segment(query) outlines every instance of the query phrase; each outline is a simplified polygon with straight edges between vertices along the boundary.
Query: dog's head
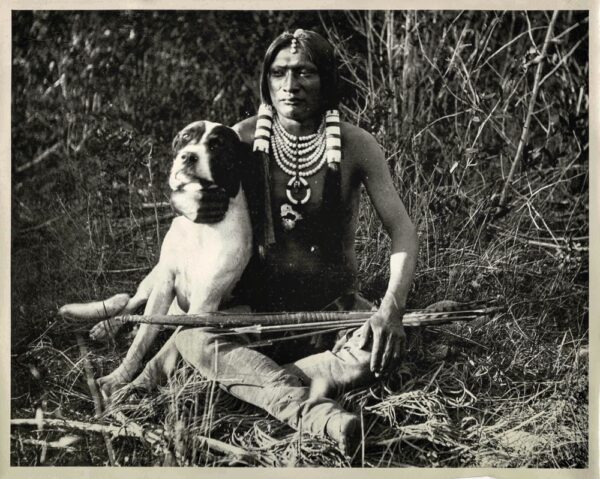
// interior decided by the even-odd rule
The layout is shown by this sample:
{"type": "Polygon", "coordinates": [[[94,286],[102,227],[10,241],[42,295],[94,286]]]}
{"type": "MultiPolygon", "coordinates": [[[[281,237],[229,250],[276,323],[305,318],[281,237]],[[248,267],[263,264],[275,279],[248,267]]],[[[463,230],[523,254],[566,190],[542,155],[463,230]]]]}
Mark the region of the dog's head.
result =
{"type": "Polygon", "coordinates": [[[174,159],[169,180],[169,184],[172,190],[182,189],[189,185],[199,188],[223,187],[230,197],[235,197],[239,191],[241,179],[241,162],[246,150],[237,133],[230,128],[223,125],[206,121],[198,121],[188,125],[177,134],[173,142],[174,159]]]}

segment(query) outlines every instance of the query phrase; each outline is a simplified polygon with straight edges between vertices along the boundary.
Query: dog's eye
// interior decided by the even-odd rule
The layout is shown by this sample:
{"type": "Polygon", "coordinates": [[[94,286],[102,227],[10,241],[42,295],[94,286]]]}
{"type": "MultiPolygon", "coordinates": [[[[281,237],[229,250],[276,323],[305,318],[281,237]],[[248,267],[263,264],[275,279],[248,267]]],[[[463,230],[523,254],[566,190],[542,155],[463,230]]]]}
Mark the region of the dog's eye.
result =
{"type": "Polygon", "coordinates": [[[182,136],[182,140],[187,142],[188,141],[189,141],[191,137],[189,133],[184,133],[182,136]]]}

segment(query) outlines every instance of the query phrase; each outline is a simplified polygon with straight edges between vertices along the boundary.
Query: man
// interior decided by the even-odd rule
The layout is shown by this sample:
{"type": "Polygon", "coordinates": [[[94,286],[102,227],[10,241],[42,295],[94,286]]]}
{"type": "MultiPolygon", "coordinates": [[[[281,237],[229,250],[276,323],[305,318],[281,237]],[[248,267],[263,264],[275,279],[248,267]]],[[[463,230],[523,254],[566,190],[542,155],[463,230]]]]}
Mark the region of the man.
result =
{"type": "MultiPolygon", "coordinates": [[[[416,262],[417,240],[415,229],[395,189],[381,149],[371,135],[360,128],[343,122],[335,129],[338,98],[338,80],[333,47],[315,32],[297,30],[294,34],[284,33],[273,42],[266,53],[261,74],[261,94],[263,105],[258,116],[242,121],[234,127],[244,142],[268,155],[269,189],[273,216],[274,244],[267,244],[263,258],[254,274],[250,297],[255,300],[254,309],[271,310],[320,310],[340,298],[342,309],[364,309],[366,301],[356,294],[357,263],[354,246],[361,183],[365,185],[368,194],[392,241],[389,284],[380,306],[365,324],[350,336],[341,337],[332,350],[310,355],[311,349],[304,345],[304,357],[282,367],[261,352],[241,345],[250,340],[226,339],[207,329],[193,329],[180,332],[173,341],[179,353],[205,375],[216,379],[232,394],[263,409],[297,429],[330,436],[348,451],[356,437],[358,418],[326,397],[310,397],[310,383],[318,377],[331,391],[368,384],[401,361],[406,337],[401,322],[416,262]]],[[[194,221],[209,222],[221,220],[227,209],[227,198],[211,190],[197,193],[173,193],[174,208],[194,221]]]]}
{"type": "MultiPolygon", "coordinates": [[[[265,410],[294,428],[320,435],[324,434],[338,442],[343,450],[351,453],[358,437],[360,419],[328,397],[345,389],[369,384],[400,361],[404,352],[405,334],[401,322],[416,263],[417,239],[415,230],[395,189],[382,151],[372,136],[362,129],[338,120],[338,77],[333,48],[322,36],[310,31],[298,30],[280,35],[267,50],[261,74],[262,105],[258,115],[234,126],[242,140],[257,151],[256,161],[263,160],[266,179],[260,187],[267,195],[266,208],[252,219],[260,224],[262,254],[257,256],[239,290],[254,310],[271,311],[318,310],[333,306],[339,309],[369,309],[371,304],[357,294],[357,263],[354,247],[361,185],[365,185],[368,194],[392,241],[389,284],[380,306],[362,327],[335,340],[331,335],[320,336],[320,341],[286,341],[283,349],[256,349],[251,336],[224,336],[208,328],[182,330],[173,336],[132,384],[147,388],[172,370],[180,356],[207,377],[215,380],[230,393],[265,410]]],[[[224,218],[230,200],[224,192],[209,190],[173,192],[172,203],[176,210],[195,222],[216,222],[224,218]]]]}

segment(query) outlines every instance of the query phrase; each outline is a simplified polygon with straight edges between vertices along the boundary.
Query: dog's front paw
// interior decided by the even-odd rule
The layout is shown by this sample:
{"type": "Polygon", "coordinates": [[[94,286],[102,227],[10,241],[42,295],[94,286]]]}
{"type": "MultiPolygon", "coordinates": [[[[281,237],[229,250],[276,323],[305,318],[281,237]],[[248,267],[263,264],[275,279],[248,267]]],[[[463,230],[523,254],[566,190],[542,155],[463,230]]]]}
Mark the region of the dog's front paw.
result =
{"type": "Polygon", "coordinates": [[[115,337],[116,335],[123,326],[123,322],[112,319],[108,319],[100,322],[93,326],[89,333],[90,340],[98,341],[102,341],[111,338],[115,337]]]}

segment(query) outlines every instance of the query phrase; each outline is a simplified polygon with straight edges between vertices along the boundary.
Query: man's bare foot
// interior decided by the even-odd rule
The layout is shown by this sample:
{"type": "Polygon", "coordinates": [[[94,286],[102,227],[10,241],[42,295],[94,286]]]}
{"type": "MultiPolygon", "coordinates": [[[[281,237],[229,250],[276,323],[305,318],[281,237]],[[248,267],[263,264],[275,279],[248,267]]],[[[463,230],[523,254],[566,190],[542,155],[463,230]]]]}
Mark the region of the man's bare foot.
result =
{"type": "Polygon", "coordinates": [[[93,326],[89,333],[90,339],[97,341],[101,341],[106,340],[109,338],[114,338],[123,326],[122,322],[112,318],[99,322],[93,326]]]}
{"type": "Polygon", "coordinates": [[[353,457],[361,443],[360,424],[360,419],[358,415],[347,412],[341,412],[329,419],[326,425],[326,435],[338,443],[340,449],[346,456],[353,457]]]}
{"type": "Polygon", "coordinates": [[[132,365],[122,364],[109,375],[100,378],[96,381],[105,400],[109,401],[116,391],[121,389],[130,383],[137,368],[132,367],[132,365]]]}
{"type": "Polygon", "coordinates": [[[162,348],[148,363],[144,369],[131,384],[134,389],[138,390],[151,391],[159,386],[166,384],[169,377],[175,372],[180,355],[176,347],[173,335],[162,348]]]}

